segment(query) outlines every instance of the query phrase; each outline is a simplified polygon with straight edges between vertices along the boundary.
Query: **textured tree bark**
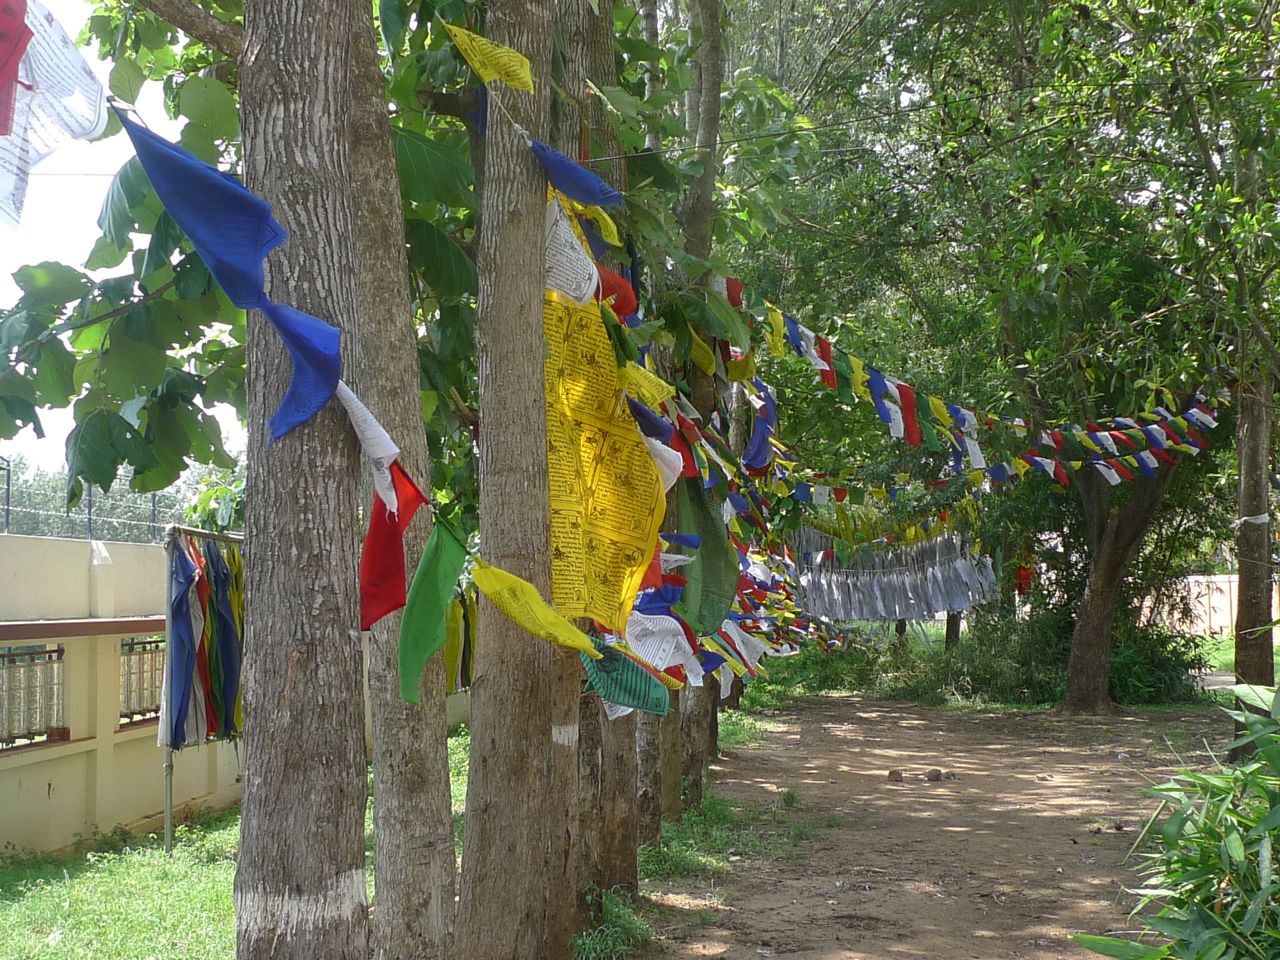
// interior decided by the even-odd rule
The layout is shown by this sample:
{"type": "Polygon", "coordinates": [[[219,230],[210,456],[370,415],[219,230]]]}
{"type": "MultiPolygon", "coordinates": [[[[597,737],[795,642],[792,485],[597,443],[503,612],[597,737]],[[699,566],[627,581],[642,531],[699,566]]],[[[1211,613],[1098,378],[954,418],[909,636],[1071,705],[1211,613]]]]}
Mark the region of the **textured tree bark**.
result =
{"type": "Polygon", "coordinates": [[[602,739],[603,748],[601,806],[603,824],[601,854],[605,866],[602,889],[636,889],[639,883],[637,850],[638,842],[636,735],[638,715],[634,712],[614,721],[603,716],[602,739]]]}
{"type": "Polygon", "coordinates": [[[958,645],[961,631],[962,619],[962,613],[957,611],[948,612],[946,619],[946,623],[944,645],[944,650],[954,650],[958,645]]]}
{"type": "MultiPolygon", "coordinates": [[[[288,359],[276,333],[254,312],[248,330],[247,608],[243,699],[246,720],[241,839],[234,890],[238,958],[367,960],[368,950],[364,833],[367,776],[356,570],[360,537],[356,480],[360,466],[356,447],[340,406],[331,404],[310,421],[268,447],[267,420],[285,390],[288,359]]],[[[246,6],[245,51],[241,61],[241,98],[247,186],[269,201],[291,238],[267,260],[268,296],[334,323],[343,330],[344,348],[351,349],[357,324],[351,156],[347,115],[350,92],[350,9],[343,0],[319,0],[309,5],[251,0],[246,6]]]]}
{"type": "Polygon", "coordinates": [[[1073,632],[1066,687],[1062,708],[1065,713],[1098,714],[1114,712],[1109,690],[1110,659],[1116,610],[1126,569],[1139,549],[1172,477],[1171,467],[1162,466],[1154,478],[1141,477],[1127,484],[1127,497],[1121,506],[1111,506],[1110,491],[1104,480],[1087,468],[1076,473],[1072,483],[1082,501],[1090,546],[1090,573],[1073,632]]]}
{"type": "MultiPolygon", "coordinates": [[[[543,372],[543,332],[545,179],[501,107],[535,137],[546,138],[553,14],[552,0],[492,0],[487,7],[486,36],[529,57],[538,92],[532,95],[498,86],[490,92],[483,214],[477,268],[479,283],[476,328],[481,426],[478,445],[481,551],[488,561],[531,582],[546,597],[550,595],[549,524],[543,372]]],[[[569,810],[576,812],[576,784],[562,777],[566,755],[576,771],[578,737],[575,696],[573,723],[553,724],[554,711],[549,692],[561,653],[523,631],[482,599],[472,686],[471,754],[459,908],[454,954],[472,960],[559,960],[571,956],[575,892],[571,882],[573,855],[569,810]]]]}
{"type": "Polygon", "coordinates": [[[663,720],[652,714],[641,714],[637,720],[636,743],[637,769],[637,845],[658,845],[661,839],[662,797],[660,731],[663,720]]]}
{"type": "Polygon", "coordinates": [[[714,195],[715,183],[719,170],[718,146],[720,127],[720,100],[723,81],[723,65],[721,7],[720,0],[690,0],[691,20],[700,32],[701,42],[698,50],[697,101],[697,125],[694,129],[697,158],[704,168],[687,195],[682,217],[686,252],[703,260],[710,257],[716,214],[714,195]]]}
{"type": "Polygon", "coordinates": [[[604,763],[603,726],[608,723],[604,714],[600,697],[594,694],[585,694],[580,698],[578,718],[578,759],[577,780],[578,788],[577,881],[579,885],[580,904],[588,911],[595,908],[594,892],[606,889],[603,838],[602,780],[604,763]]]}
{"type": "Polygon", "coordinates": [[[1269,686],[1275,683],[1271,623],[1272,619],[1271,536],[1269,475],[1270,470],[1272,379],[1268,366],[1263,362],[1255,364],[1252,374],[1241,378],[1237,410],[1237,444],[1239,464],[1236,551],[1238,567],[1238,593],[1235,623],[1235,672],[1240,682],[1269,686]]]}
{"type": "Polygon", "coordinates": [[[682,712],[681,719],[683,802],[686,809],[699,807],[704,796],[703,781],[703,772],[710,755],[709,748],[709,734],[714,707],[713,687],[718,681],[712,677],[707,677],[702,687],[687,686],[681,699],[682,712]]]}
{"type": "Polygon", "coordinates": [[[683,810],[683,776],[682,727],[683,704],[692,688],[686,684],[682,691],[672,691],[668,715],[661,720],[659,728],[659,773],[661,804],[661,817],[663,821],[674,822],[681,818],[683,810]]]}
{"type": "MultiPolygon", "coordinates": [[[[444,956],[453,924],[455,861],[446,740],[444,667],[440,656],[429,661],[421,683],[421,705],[401,700],[398,676],[399,613],[384,618],[371,630],[368,682],[373,731],[374,811],[376,898],[371,930],[373,960],[427,960],[444,956]]],[[[370,5],[357,2],[352,13],[352,85],[350,114],[355,180],[357,279],[359,291],[360,335],[347,361],[353,388],[400,446],[402,465],[429,492],[429,457],[420,404],[417,338],[409,289],[401,196],[370,5]]],[[[423,509],[404,536],[407,571],[415,570],[430,530],[430,517],[423,509]]],[[[364,504],[372,503],[368,467],[361,469],[364,504]]]]}
{"type": "MultiPolygon", "coordinates": [[[[642,21],[642,34],[647,43],[655,49],[659,49],[660,36],[659,31],[658,0],[640,0],[639,10],[642,21]]],[[[660,60],[655,59],[647,62],[645,66],[645,98],[650,101],[661,88],[662,80],[660,60]]],[[[661,147],[661,134],[654,123],[646,132],[646,148],[657,152],[661,147]]]]}

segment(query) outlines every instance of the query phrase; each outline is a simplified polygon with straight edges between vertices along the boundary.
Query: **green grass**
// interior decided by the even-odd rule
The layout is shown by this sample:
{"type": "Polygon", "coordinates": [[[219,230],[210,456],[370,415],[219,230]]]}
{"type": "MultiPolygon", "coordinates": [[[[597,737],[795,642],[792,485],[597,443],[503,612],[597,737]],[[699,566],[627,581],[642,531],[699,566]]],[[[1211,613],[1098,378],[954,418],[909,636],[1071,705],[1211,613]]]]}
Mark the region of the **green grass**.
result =
{"type": "Polygon", "coordinates": [[[174,853],[168,858],[155,837],[133,837],[112,849],[91,851],[63,860],[47,857],[12,859],[0,866],[0,959],[35,957],[53,960],[108,957],[118,960],[225,960],[233,958],[235,936],[232,891],[240,817],[232,810],[179,828],[174,853]]]}
{"type": "Polygon", "coordinates": [[[639,913],[634,903],[629,897],[605,890],[599,896],[596,905],[595,926],[574,938],[574,960],[624,960],[653,938],[653,930],[639,913]]]}
{"type": "MultiPolygon", "coordinates": [[[[117,833],[91,839],[69,854],[0,857],[0,960],[95,960],[99,958],[122,960],[233,960],[235,935],[232,892],[240,825],[239,810],[228,810],[177,826],[173,856],[165,856],[160,836],[117,833]]],[[[461,810],[465,799],[469,735],[464,727],[449,738],[449,759],[456,838],[461,841],[461,810]]],[[[372,864],[373,843],[371,798],[365,826],[367,856],[372,864]]],[[[368,876],[372,896],[372,869],[368,876]]]]}
{"type": "MultiPolygon", "coordinates": [[[[1234,672],[1234,637],[1229,634],[1211,636],[1206,638],[1204,648],[1205,654],[1212,670],[1220,672],[1234,672]]],[[[1280,678],[1280,646],[1274,650],[1274,659],[1276,676],[1280,678]]]]}

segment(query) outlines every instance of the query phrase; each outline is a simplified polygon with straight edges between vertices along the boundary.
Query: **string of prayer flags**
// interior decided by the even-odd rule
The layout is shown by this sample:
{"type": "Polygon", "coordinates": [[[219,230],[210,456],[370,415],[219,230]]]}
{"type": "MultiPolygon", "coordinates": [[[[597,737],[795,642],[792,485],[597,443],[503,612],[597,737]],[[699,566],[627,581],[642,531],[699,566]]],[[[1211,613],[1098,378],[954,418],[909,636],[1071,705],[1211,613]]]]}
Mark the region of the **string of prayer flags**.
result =
{"type": "Polygon", "coordinates": [[[77,46],[39,0],[0,0],[0,221],[16,227],[20,219],[32,167],[69,140],[96,138],[106,128],[107,114],[104,90],[77,46]]]}
{"type": "Polygon", "coordinates": [[[580,238],[581,230],[568,217],[561,199],[553,192],[550,197],[546,212],[545,227],[545,282],[547,287],[569,297],[577,304],[585,305],[595,297],[600,287],[602,276],[595,263],[586,251],[584,241],[580,238]]]}
{"type": "Polygon", "coordinates": [[[488,564],[480,558],[474,558],[472,576],[478,588],[512,621],[534,636],[558,645],[579,650],[589,658],[598,659],[602,656],[586,635],[547,603],[532,584],[512,574],[488,564]]]}
{"type": "Polygon", "coordinates": [[[365,456],[371,461],[374,490],[393,514],[397,509],[396,489],[392,481],[391,466],[398,458],[400,450],[386,431],[367,408],[341,379],[336,388],[335,394],[347,413],[365,456]]]}
{"type": "Polygon", "coordinates": [[[165,209],[190,240],[206,266],[232,302],[243,309],[258,308],[281,337],[292,360],[293,376],[281,404],[269,421],[273,441],[310,419],[335,394],[341,370],[339,329],[288,306],[271,302],[264,291],[263,258],[287,239],[287,232],[273,219],[269,203],[247,190],[239,181],[139,125],[116,111],[165,209]]]}
{"type": "Polygon", "coordinates": [[[535,88],[529,59],[514,49],[491,41],[486,38],[441,19],[442,24],[456,47],[471,68],[486,85],[496,79],[515,89],[533,93],[535,88]]]}
{"type": "Polygon", "coordinates": [[[467,557],[466,547],[449,525],[437,517],[407,596],[401,621],[398,656],[401,698],[412,703],[420,703],[419,690],[421,674],[430,658],[446,644],[446,614],[467,557]]]}

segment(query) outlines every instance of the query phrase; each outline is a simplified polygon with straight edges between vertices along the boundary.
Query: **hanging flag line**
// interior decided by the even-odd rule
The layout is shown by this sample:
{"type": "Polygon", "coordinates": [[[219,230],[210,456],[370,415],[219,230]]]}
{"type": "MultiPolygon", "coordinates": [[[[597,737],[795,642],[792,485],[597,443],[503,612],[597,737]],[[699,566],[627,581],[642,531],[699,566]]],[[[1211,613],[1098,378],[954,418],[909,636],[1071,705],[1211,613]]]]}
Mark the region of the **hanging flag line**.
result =
{"type": "MultiPolygon", "coordinates": [[[[1026,420],[986,415],[931,395],[919,395],[911,385],[888,375],[807,328],[767,300],[764,338],[772,356],[784,356],[787,346],[812,364],[822,383],[847,401],[870,400],[893,437],[936,452],[950,450],[954,474],[963,474],[965,460],[989,482],[1001,485],[1036,469],[1066,488],[1070,482],[1070,473],[1091,465],[1111,484],[1154,474],[1162,463],[1175,463],[1170,450],[1196,455],[1208,442],[1195,428],[1211,429],[1218,423],[1211,407],[1217,402],[1199,393],[1189,410],[1175,417],[1159,407],[1154,415],[1112,419],[1108,428],[1090,421],[1082,429],[1071,425],[1045,430],[1027,449],[989,464],[982,446],[998,453],[991,440],[997,425],[1007,425],[1020,440],[1030,432],[1026,420]],[[1046,455],[1040,444],[1070,459],[1046,455]],[[988,430],[980,444],[979,426],[988,430]]],[[[512,117],[500,100],[494,100],[543,168],[552,188],[589,209],[621,204],[623,196],[592,171],[532,137],[512,117]]],[[[721,375],[729,382],[752,382],[756,373],[753,353],[735,355],[722,343],[719,352],[690,327],[690,362],[709,375],[721,375]]],[[[753,432],[743,464],[751,473],[772,459],[777,412],[772,422],[753,432]]],[[[533,88],[500,76],[489,60],[475,60],[475,42],[465,37],[458,48],[485,84],[497,78],[520,90],[533,88]]],[[[732,307],[742,309],[743,284],[735,277],[725,280],[725,294],[732,307]]],[[[446,26],[451,36],[459,29],[446,26]]]]}

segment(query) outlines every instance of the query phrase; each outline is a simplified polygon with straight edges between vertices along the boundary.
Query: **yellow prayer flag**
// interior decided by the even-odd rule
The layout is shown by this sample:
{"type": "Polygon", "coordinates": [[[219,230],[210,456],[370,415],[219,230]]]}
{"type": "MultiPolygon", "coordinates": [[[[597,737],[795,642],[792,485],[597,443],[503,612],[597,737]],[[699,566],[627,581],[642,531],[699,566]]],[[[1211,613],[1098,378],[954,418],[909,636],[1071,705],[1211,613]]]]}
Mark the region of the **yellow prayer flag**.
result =
{"type": "Polygon", "coordinates": [[[690,329],[691,342],[690,347],[690,360],[703,372],[709,376],[713,376],[715,372],[715,358],[711,346],[694,330],[690,329]]]}
{"type": "Polygon", "coordinates": [[[579,305],[549,290],[544,301],[544,329],[548,350],[544,365],[551,537],[552,601],[563,616],[591,616],[619,635],[624,635],[639,587],[652,560],[665,508],[665,491],[659,471],[623,397],[624,384],[597,304],[579,305]]]}
{"type": "Polygon", "coordinates": [[[705,649],[724,658],[725,663],[721,666],[728,666],[736,677],[743,677],[747,672],[745,667],[716,641],[709,637],[704,637],[699,639],[699,644],[705,649]]]}
{"type": "Polygon", "coordinates": [[[581,215],[595,223],[599,229],[603,240],[614,247],[622,247],[622,242],[616,224],[607,212],[599,206],[589,205],[570,200],[569,202],[574,212],[581,215]]]}
{"type": "Polygon", "coordinates": [[[441,21],[460,53],[485,84],[497,79],[513,88],[533,93],[534,86],[529,59],[514,49],[498,44],[458,26],[441,21]]]}
{"type": "Polygon", "coordinates": [[[581,651],[593,659],[601,659],[602,655],[586,635],[551,607],[528,581],[488,564],[480,558],[475,558],[472,574],[477,587],[511,620],[533,635],[552,643],[581,651]]]}
{"type": "Polygon", "coordinates": [[[869,378],[865,368],[865,364],[861,359],[850,354],[846,354],[851,367],[852,375],[852,387],[855,395],[863,399],[870,400],[869,378]]]}
{"type": "Polygon", "coordinates": [[[774,304],[766,302],[766,317],[768,325],[765,330],[765,337],[770,350],[770,355],[774,357],[783,356],[785,351],[785,324],[782,312],[774,304]]]}
{"type": "Polygon", "coordinates": [[[626,365],[619,370],[619,375],[625,387],[633,392],[637,398],[652,407],[658,407],[675,396],[675,388],[654,373],[632,361],[628,361],[626,365]]]}
{"type": "Polygon", "coordinates": [[[1102,449],[1085,431],[1076,431],[1074,435],[1078,442],[1083,446],[1093,452],[1101,453],[1102,449]]]}
{"type": "Polygon", "coordinates": [[[756,367],[754,351],[748,353],[742,359],[729,359],[726,364],[726,373],[730,382],[748,381],[755,377],[757,372],[756,367]]]}
{"type": "Polygon", "coordinates": [[[944,401],[940,397],[929,395],[928,402],[931,410],[936,421],[945,427],[954,427],[954,420],[944,401]]]}

